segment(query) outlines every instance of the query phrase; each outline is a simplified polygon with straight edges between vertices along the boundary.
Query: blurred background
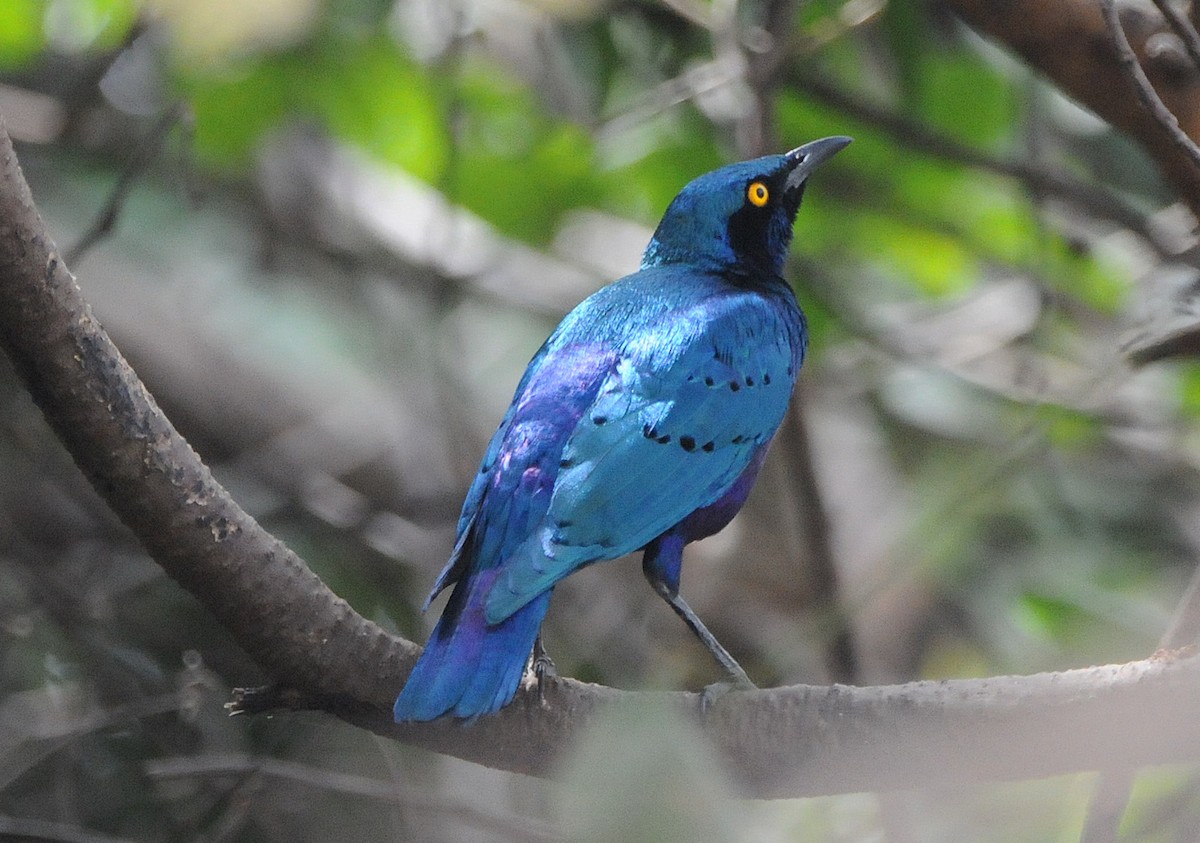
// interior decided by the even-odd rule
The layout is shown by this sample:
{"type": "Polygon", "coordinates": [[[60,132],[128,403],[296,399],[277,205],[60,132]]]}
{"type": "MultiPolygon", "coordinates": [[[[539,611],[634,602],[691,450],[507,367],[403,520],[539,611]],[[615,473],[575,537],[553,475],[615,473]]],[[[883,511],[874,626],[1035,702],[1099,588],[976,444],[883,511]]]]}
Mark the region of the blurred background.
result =
{"type": "MultiPolygon", "coordinates": [[[[418,609],[450,549],[462,493],[528,359],[567,309],[602,284],[633,270],[665,204],[688,179],[718,165],[837,133],[857,140],[814,178],[798,221],[789,276],[808,315],[813,340],[796,403],[746,511],[723,533],[690,548],[681,591],[759,684],[900,681],[1056,670],[1143,657],[1152,652],[1195,565],[1200,534],[1200,367],[1184,360],[1131,367],[1127,356],[1192,323],[1194,222],[1138,148],[934,3],[917,0],[139,0],[5,0],[0,5],[0,107],[43,215],[101,320],[174,422],[240,502],[368,618],[420,642],[433,622],[418,609]]],[[[0,839],[108,841],[815,840],[1042,841],[1077,837],[1094,775],[878,799],[868,794],[766,803],[733,799],[718,761],[678,723],[621,714],[576,751],[556,784],[493,771],[390,743],[315,713],[230,720],[222,708],[230,688],[264,678],[197,603],[152,563],[88,488],[3,360],[0,364],[0,839]]],[[[635,559],[584,570],[559,587],[543,634],[561,674],[625,688],[697,689],[718,678],[709,656],[646,585],[635,559]]],[[[1193,839],[1200,808],[1193,770],[1142,774],[1125,825],[1129,840],[1193,839]]]]}

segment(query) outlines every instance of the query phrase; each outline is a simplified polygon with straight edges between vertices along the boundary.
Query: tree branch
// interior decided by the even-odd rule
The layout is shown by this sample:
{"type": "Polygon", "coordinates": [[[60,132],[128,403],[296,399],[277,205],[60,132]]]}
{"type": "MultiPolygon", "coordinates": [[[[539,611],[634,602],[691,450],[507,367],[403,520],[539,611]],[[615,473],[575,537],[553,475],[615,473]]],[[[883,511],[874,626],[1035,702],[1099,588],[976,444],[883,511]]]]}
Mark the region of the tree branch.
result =
{"type": "MultiPolygon", "coordinates": [[[[505,711],[467,726],[452,722],[401,726],[390,723],[390,705],[417,653],[416,646],[385,633],[328,590],[300,559],[238,507],[168,421],[99,325],[43,226],[0,118],[0,342],[49,422],[89,480],[167,572],[202,602],[273,679],[300,692],[304,701],[377,733],[495,767],[545,776],[604,706],[647,696],[566,680],[553,680],[543,702],[527,687],[505,711]]],[[[703,717],[695,693],[655,695],[696,721],[735,772],[747,796],[781,797],[961,784],[965,781],[1034,777],[1087,769],[1193,760],[1200,751],[1200,718],[1194,717],[1194,701],[1200,694],[1200,662],[1169,656],[1121,665],[1033,676],[867,688],[799,686],[728,695],[703,717]]]]}
{"type": "Polygon", "coordinates": [[[895,142],[943,160],[997,174],[1019,181],[1031,191],[1046,194],[1073,205],[1088,216],[1113,222],[1138,234],[1164,258],[1175,257],[1175,250],[1154,230],[1146,216],[1117,193],[1102,186],[1081,181],[1063,173],[1025,160],[1000,158],[957,141],[920,122],[856,96],[797,66],[789,69],[788,86],[890,136],[895,142]]]}
{"type": "Polygon", "coordinates": [[[94,487],[168,573],[207,605],[247,652],[276,679],[317,697],[370,699],[370,690],[378,681],[397,683],[417,649],[398,641],[358,615],[319,580],[298,557],[256,523],[229,496],[164,415],[98,323],[44,227],[22,175],[6,129],[0,119],[0,343],[53,429],[94,487]]]}
{"type": "MultiPolygon", "coordinates": [[[[1057,0],[1051,3],[1034,0],[945,0],[946,4],[978,31],[1008,46],[1070,96],[1140,143],[1195,214],[1200,217],[1200,171],[1134,94],[1109,35],[1100,4],[1094,0],[1057,0]]],[[[1168,110],[1178,119],[1181,131],[1192,140],[1200,138],[1200,76],[1190,64],[1166,53],[1147,55],[1146,44],[1151,35],[1163,29],[1161,18],[1128,8],[1122,22],[1138,61],[1168,110]]]]}
{"type": "Polygon", "coordinates": [[[1124,29],[1115,0],[1101,0],[1101,8],[1119,62],[1132,85],[1135,94],[1143,107],[1157,123],[1180,152],[1191,161],[1196,170],[1200,170],[1200,148],[1181,128],[1178,120],[1158,95],[1152,83],[1142,67],[1124,29]]]}
{"type": "Polygon", "coordinates": [[[186,136],[191,132],[192,116],[188,107],[182,102],[172,105],[158,118],[147,134],[136,147],[134,153],[121,173],[109,197],[99,214],[73,247],[67,250],[65,257],[69,263],[77,265],[85,254],[102,239],[114,231],[122,209],[138,179],[149,169],[161,152],[168,136],[176,125],[182,125],[186,136]]]}
{"type": "Polygon", "coordinates": [[[1181,40],[1193,64],[1200,70],[1200,33],[1186,15],[1172,4],[1171,0],[1154,0],[1155,5],[1176,34],[1181,40]]]}

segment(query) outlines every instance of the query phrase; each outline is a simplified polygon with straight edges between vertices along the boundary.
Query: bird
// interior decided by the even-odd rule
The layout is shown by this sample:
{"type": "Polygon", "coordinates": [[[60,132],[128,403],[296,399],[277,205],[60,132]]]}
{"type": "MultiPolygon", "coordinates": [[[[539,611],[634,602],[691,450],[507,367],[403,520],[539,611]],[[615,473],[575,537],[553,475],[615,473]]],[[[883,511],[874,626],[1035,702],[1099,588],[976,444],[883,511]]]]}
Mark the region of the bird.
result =
{"type": "Polygon", "coordinates": [[[512,700],[528,668],[556,583],[585,566],[642,550],[642,570],[653,589],[678,614],[723,668],[732,687],[754,688],[748,676],[679,594],[684,545],[722,530],[745,503],[790,400],[807,347],[807,321],[782,273],[810,173],[852,142],[848,137],[832,135],[786,152],[727,165],[689,181],[669,204],[645,251],[639,269],[590,295],[565,317],[529,362],[465,497],[451,554],[425,603],[425,610],[441,591],[453,589],[440,617],[394,705],[394,719],[402,724],[448,717],[469,722],[500,710],[512,700]]]}

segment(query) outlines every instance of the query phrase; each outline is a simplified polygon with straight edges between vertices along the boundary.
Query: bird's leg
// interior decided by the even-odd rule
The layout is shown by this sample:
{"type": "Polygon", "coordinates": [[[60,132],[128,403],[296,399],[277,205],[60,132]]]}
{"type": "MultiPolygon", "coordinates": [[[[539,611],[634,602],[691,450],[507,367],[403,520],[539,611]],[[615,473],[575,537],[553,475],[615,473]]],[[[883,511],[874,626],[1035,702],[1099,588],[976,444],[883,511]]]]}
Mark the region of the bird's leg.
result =
{"type": "Polygon", "coordinates": [[[671,607],[707,649],[726,672],[734,685],[739,688],[749,690],[757,687],[750,679],[745,671],[708,629],[678,593],[673,593],[665,582],[650,580],[655,590],[671,607]]]}
{"type": "Polygon", "coordinates": [[[556,668],[545,647],[540,630],[534,642],[531,664],[534,675],[537,681],[539,700],[544,701],[545,680],[558,676],[556,668]]]}
{"type": "MultiPolygon", "coordinates": [[[[707,628],[679,594],[679,581],[685,537],[679,529],[664,534],[646,545],[643,557],[643,573],[657,594],[668,603],[726,672],[733,687],[743,689],[752,689],[756,687],[744,670],[707,628]]],[[[705,690],[701,706],[707,708],[712,699],[724,690],[729,690],[725,687],[711,687],[705,690]]]]}

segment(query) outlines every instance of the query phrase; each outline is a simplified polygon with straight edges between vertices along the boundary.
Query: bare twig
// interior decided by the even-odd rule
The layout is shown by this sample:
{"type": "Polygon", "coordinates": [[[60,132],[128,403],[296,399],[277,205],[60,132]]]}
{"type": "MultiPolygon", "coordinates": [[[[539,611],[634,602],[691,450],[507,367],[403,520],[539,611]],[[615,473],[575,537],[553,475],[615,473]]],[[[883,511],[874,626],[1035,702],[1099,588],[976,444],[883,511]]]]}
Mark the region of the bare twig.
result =
{"type": "Polygon", "coordinates": [[[851,620],[844,611],[840,597],[839,579],[829,520],[812,453],[812,446],[804,411],[802,386],[793,401],[793,405],[785,417],[781,441],[794,477],[798,504],[795,516],[803,525],[805,557],[803,563],[812,581],[815,609],[822,620],[821,628],[824,633],[823,660],[832,682],[853,683],[859,680],[859,661],[855,647],[851,620]]]}
{"type": "Polygon", "coordinates": [[[1141,65],[1127,37],[1119,16],[1115,0],[1101,0],[1101,5],[1114,47],[1118,55],[1118,59],[1134,86],[1134,91],[1142,105],[1167,134],[1176,147],[1189,158],[1196,169],[1200,171],[1200,147],[1182,129],[1177,118],[1167,107],[1157,93],[1141,65]]]}
{"type": "Polygon", "coordinates": [[[240,778],[222,797],[225,807],[221,814],[212,822],[211,826],[195,836],[196,843],[222,843],[235,839],[256,813],[257,800],[266,783],[265,777],[255,770],[248,770],[241,774],[240,778]]]}
{"type": "MultiPolygon", "coordinates": [[[[991,0],[946,0],[946,5],[980,33],[1008,47],[1059,88],[1144,147],[1168,181],[1195,214],[1200,217],[1200,170],[1135,95],[1123,66],[1111,44],[1112,36],[1101,5],[1093,0],[1008,0],[1002,4],[991,0]]],[[[1180,74],[1178,65],[1146,53],[1147,33],[1134,33],[1133,44],[1143,60],[1142,68],[1154,82],[1159,94],[1182,123],[1188,135],[1200,138],[1200,74],[1180,74]]]]}
{"type": "Polygon", "coordinates": [[[595,136],[600,143],[616,143],[629,130],[647,122],[662,113],[695,97],[715,91],[739,81],[744,72],[744,67],[739,63],[729,61],[725,58],[717,58],[689,68],[677,76],[664,81],[641,95],[624,111],[610,118],[595,131],[595,136]]]}
{"type": "Polygon", "coordinates": [[[190,132],[190,110],[185,103],[175,103],[160,116],[140,143],[127,163],[103,208],[75,245],[66,250],[65,257],[69,264],[77,264],[91,248],[114,231],[122,210],[134,185],[157,158],[170,131],[177,125],[181,125],[190,132]]]}
{"type": "Polygon", "coordinates": [[[1170,0],[1153,0],[1164,17],[1181,40],[1193,63],[1200,69],[1200,34],[1187,16],[1180,12],[1170,0]]]}
{"type": "Polygon", "coordinates": [[[178,694],[168,694],[142,699],[75,717],[45,716],[50,707],[41,693],[32,691],[9,695],[0,716],[4,721],[20,723],[20,728],[7,727],[0,742],[0,793],[29,771],[81,735],[100,731],[135,720],[178,710],[181,704],[178,694]]]}

